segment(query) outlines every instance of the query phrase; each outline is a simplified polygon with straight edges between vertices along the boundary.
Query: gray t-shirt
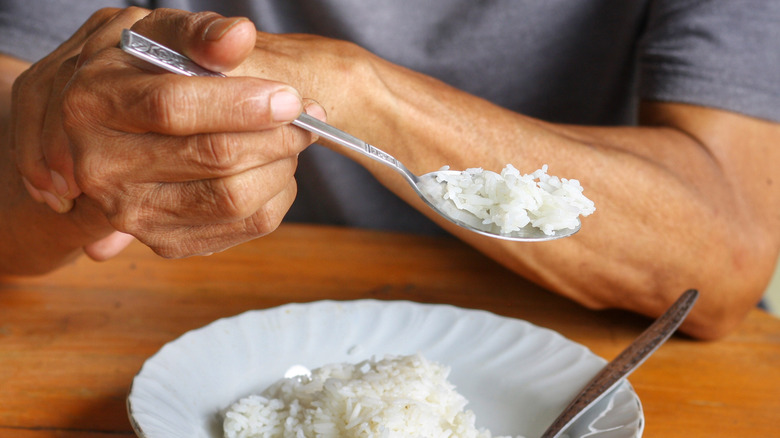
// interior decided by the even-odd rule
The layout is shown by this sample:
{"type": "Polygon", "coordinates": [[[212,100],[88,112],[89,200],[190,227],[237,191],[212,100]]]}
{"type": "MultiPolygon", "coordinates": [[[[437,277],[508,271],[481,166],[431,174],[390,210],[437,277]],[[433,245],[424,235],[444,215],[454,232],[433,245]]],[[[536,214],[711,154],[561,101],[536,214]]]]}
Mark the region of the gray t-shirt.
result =
{"type": "MultiPolygon", "coordinates": [[[[429,75],[509,109],[552,122],[597,125],[633,125],[639,99],[672,101],[713,107],[780,122],[780,1],[774,0],[422,0],[256,0],[252,1],[206,0],[113,1],[89,0],[2,0],[0,6],[0,52],[32,61],[39,59],[68,37],[93,11],[103,6],[169,7],[190,10],[213,10],[228,16],[249,16],[260,30],[275,33],[304,32],[353,41],[385,59],[429,75]]],[[[437,232],[438,228],[375,181],[362,167],[327,149],[313,146],[301,155],[298,174],[299,196],[287,219],[404,231],[437,232]]]]}

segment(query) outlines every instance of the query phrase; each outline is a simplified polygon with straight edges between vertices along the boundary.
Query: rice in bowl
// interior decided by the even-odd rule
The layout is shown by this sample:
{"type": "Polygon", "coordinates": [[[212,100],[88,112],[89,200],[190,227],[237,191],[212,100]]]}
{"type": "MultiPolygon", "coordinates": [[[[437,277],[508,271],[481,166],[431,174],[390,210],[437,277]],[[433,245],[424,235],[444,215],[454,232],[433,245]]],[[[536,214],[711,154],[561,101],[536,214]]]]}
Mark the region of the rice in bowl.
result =
{"type": "Polygon", "coordinates": [[[388,438],[415,437],[438,438],[491,438],[490,430],[476,429],[474,412],[465,409],[467,401],[448,380],[449,368],[418,355],[404,356],[388,356],[381,360],[370,359],[356,364],[332,364],[313,370],[310,375],[281,379],[259,395],[252,395],[236,402],[224,413],[224,438],[337,438],[341,437],[388,438]]]}

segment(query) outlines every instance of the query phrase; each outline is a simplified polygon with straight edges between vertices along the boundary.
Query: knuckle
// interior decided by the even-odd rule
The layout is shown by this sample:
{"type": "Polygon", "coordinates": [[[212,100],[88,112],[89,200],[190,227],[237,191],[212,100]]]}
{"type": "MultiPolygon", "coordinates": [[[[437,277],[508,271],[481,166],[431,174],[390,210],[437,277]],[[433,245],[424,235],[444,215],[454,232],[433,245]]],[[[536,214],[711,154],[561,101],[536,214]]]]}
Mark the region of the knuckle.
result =
{"type": "Polygon", "coordinates": [[[88,20],[87,22],[93,25],[93,29],[104,25],[114,20],[126,18],[134,22],[146,17],[150,12],[149,10],[141,7],[131,6],[126,8],[106,7],[101,8],[94,12],[88,20]]]}
{"type": "Polygon", "coordinates": [[[253,200],[253,195],[254,191],[249,189],[244,185],[231,178],[214,180],[213,184],[214,188],[215,204],[218,210],[218,214],[225,218],[233,220],[240,220],[248,217],[254,214],[256,210],[253,200]]]}
{"type": "MultiPolygon", "coordinates": [[[[73,177],[77,186],[85,195],[99,203],[104,210],[112,212],[121,212],[127,210],[133,210],[126,207],[120,208],[126,204],[128,199],[134,199],[135,193],[131,193],[132,185],[128,183],[126,177],[119,167],[112,165],[112,160],[105,158],[102,154],[91,152],[74,157],[73,164],[73,177]]],[[[131,228],[123,228],[119,231],[125,231],[131,228]]]]}
{"type": "Polygon", "coordinates": [[[113,214],[109,215],[109,220],[112,226],[117,230],[122,232],[139,236],[139,239],[143,239],[145,235],[144,228],[141,224],[140,218],[138,214],[130,209],[120,206],[113,214]]]}
{"type": "Polygon", "coordinates": [[[158,132],[176,135],[183,135],[189,133],[196,124],[193,118],[192,110],[197,104],[191,97],[182,81],[170,80],[151,88],[146,95],[145,102],[146,110],[152,123],[158,132]]]}
{"type": "Polygon", "coordinates": [[[191,255],[193,255],[180,245],[176,245],[166,242],[162,244],[156,245],[152,243],[148,243],[144,242],[151,248],[154,253],[163,258],[168,259],[180,259],[191,255]]]}
{"type": "Polygon", "coordinates": [[[95,32],[100,28],[110,22],[121,12],[121,8],[108,7],[104,7],[95,11],[86,21],[79,31],[85,38],[95,32]]]}
{"type": "Polygon", "coordinates": [[[276,230],[281,224],[294,199],[298,188],[292,179],[286,188],[270,201],[266,203],[251,216],[243,221],[245,235],[249,236],[253,238],[267,235],[276,230]]]}
{"type": "Polygon", "coordinates": [[[83,159],[74,162],[74,177],[78,186],[86,194],[92,198],[101,198],[104,193],[104,182],[108,179],[103,166],[99,164],[100,160],[90,159],[83,159]]]}
{"type": "Polygon", "coordinates": [[[235,137],[229,134],[222,133],[198,135],[195,139],[196,144],[195,147],[196,160],[202,166],[211,174],[224,175],[231,171],[237,163],[236,151],[238,147],[235,137]]]}
{"type": "Polygon", "coordinates": [[[201,12],[193,13],[187,15],[185,19],[191,27],[195,29],[199,29],[202,27],[207,26],[216,19],[222,17],[221,15],[215,12],[209,11],[205,11],[201,12]]]}
{"type": "Polygon", "coordinates": [[[143,236],[137,237],[140,241],[151,249],[154,253],[163,258],[168,259],[179,259],[191,255],[183,248],[181,244],[176,244],[173,237],[157,234],[149,236],[143,236]]]}
{"type": "Polygon", "coordinates": [[[95,147],[94,142],[85,142],[75,138],[79,136],[71,136],[68,149],[63,151],[66,153],[65,159],[71,160],[72,169],[74,179],[81,191],[91,197],[97,197],[104,194],[116,178],[116,167],[111,165],[110,161],[105,158],[99,147],[95,147]]]}
{"type": "Polygon", "coordinates": [[[155,22],[169,23],[178,29],[182,29],[186,32],[198,33],[202,33],[202,29],[216,18],[222,16],[215,12],[207,11],[192,13],[183,13],[170,9],[159,8],[152,11],[148,14],[148,20],[155,22]]]}
{"type": "Polygon", "coordinates": [[[276,230],[280,226],[283,216],[276,214],[268,209],[261,209],[260,211],[244,220],[244,225],[245,233],[250,236],[264,236],[276,230]]]}
{"type": "Polygon", "coordinates": [[[116,230],[133,235],[146,243],[150,240],[165,235],[165,225],[160,219],[160,209],[150,208],[147,206],[155,203],[151,198],[160,195],[154,191],[144,191],[132,186],[123,186],[106,193],[101,199],[103,208],[111,224],[116,230]]]}
{"type": "Polygon", "coordinates": [[[138,239],[149,247],[150,247],[155,254],[167,259],[180,259],[203,253],[208,251],[207,244],[200,239],[185,235],[178,235],[172,232],[165,232],[152,234],[138,239]]]}
{"type": "Polygon", "coordinates": [[[99,9],[92,14],[88,20],[89,23],[94,23],[99,26],[104,24],[111,20],[123,11],[119,8],[109,7],[104,7],[99,9]]]}
{"type": "Polygon", "coordinates": [[[277,144],[281,145],[282,150],[285,157],[296,157],[316,140],[316,135],[290,125],[286,125],[277,130],[279,133],[279,139],[277,144]]]}
{"type": "Polygon", "coordinates": [[[145,8],[135,6],[131,6],[117,12],[119,13],[115,15],[125,17],[129,19],[134,22],[142,19],[149,15],[151,12],[150,10],[145,8]]]}

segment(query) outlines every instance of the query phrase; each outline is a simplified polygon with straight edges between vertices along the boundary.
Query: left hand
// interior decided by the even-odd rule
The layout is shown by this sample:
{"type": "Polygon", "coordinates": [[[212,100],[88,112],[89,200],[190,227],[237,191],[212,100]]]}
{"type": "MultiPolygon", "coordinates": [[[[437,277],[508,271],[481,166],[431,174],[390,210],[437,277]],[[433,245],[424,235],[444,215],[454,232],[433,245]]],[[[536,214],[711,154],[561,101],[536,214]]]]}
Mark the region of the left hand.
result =
{"type": "MultiPolygon", "coordinates": [[[[25,71],[15,80],[12,100],[11,121],[8,138],[17,168],[29,195],[38,202],[45,203],[58,213],[67,213],[73,208],[75,199],[81,195],[81,190],[75,180],[69,142],[62,127],[61,111],[62,103],[62,92],[76,70],[79,57],[86,47],[96,48],[116,44],[118,32],[123,28],[129,27],[148,14],[148,10],[131,8],[126,10],[104,9],[97,12],[70,38],[52,53],[25,71]]],[[[85,252],[93,258],[104,259],[116,254],[132,240],[132,236],[114,232],[105,237],[85,246],[85,252]]],[[[90,229],[85,233],[89,236],[99,235],[98,229],[107,228],[98,221],[88,221],[90,229]]]]}

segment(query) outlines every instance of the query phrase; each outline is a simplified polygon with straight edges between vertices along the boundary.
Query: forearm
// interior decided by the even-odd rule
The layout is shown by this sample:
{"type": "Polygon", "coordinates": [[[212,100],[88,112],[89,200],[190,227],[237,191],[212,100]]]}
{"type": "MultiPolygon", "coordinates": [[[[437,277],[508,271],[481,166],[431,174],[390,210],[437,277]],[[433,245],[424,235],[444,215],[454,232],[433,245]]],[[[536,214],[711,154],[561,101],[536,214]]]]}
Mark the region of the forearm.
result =
{"type": "MultiPolygon", "coordinates": [[[[682,124],[655,119],[652,126],[611,128],[561,126],[534,120],[496,106],[434,80],[364,54],[362,59],[347,48],[348,58],[360,64],[355,68],[337,69],[332,77],[319,68],[316,81],[293,75],[304,95],[317,97],[329,111],[329,122],[395,155],[418,175],[448,165],[457,170],[476,166],[498,171],[509,162],[526,174],[547,163],[552,174],[580,180],[587,196],[596,202],[597,212],[584,220],[582,230],[572,238],[541,244],[508,243],[464,232],[435,216],[417,199],[402,178],[384,166],[356,154],[350,155],[371,170],[385,185],[452,232],[511,269],[555,291],[593,308],[618,307],[657,317],[685,288],[700,288],[704,294],[684,329],[699,337],[718,337],[733,327],[758,300],[772,271],[778,248],[777,216],[771,217],[759,210],[760,199],[746,197],[745,159],[726,152],[737,148],[712,143],[733,140],[721,132],[709,139],[697,123],[702,117],[694,117],[682,124]],[[352,84],[347,87],[331,87],[328,83],[352,84]]],[[[756,169],[754,189],[763,189],[772,168],[765,165],[756,169]]],[[[776,160],[778,155],[757,143],[752,150],[773,153],[767,160],[776,160]]],[[[776,195],[767,200],[778,208],[776,195]]],[[[734,122],[724,115],[724,126],[734,122]]],[[[705,110],[690,109],[686,114],[705,110]]]]}

